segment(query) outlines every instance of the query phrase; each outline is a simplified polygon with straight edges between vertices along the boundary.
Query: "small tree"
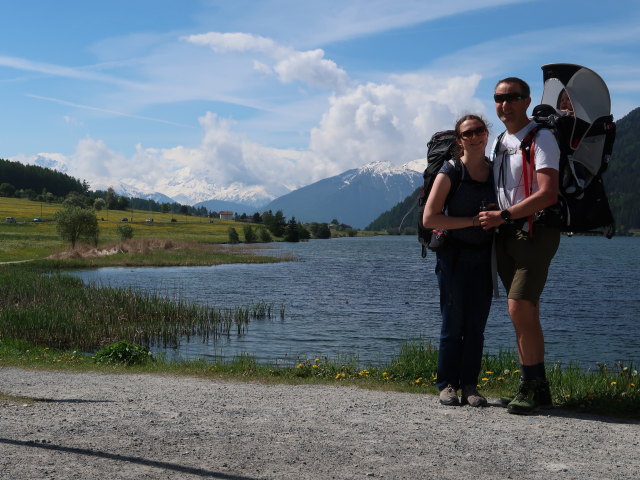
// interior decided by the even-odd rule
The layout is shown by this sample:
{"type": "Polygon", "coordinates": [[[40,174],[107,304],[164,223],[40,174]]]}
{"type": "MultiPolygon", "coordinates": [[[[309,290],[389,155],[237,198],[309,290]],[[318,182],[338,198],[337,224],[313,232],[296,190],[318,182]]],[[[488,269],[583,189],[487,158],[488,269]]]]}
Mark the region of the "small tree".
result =
{"type": "Polygon", "coordinates": [[[256,243],[258,239],[258,237],[255,231],[252,227],[252,226],[247,224],[243,226],[243,231],[245,239],[245,243],[256,243]]]}
{"type": "Polygon", "coordinates": [[[298,223],[293,216],[288,223],[285,230],[284,236],[284,240],[288,242],[299,242],[300,238],[298,228],[298,223]]]}
{"type": "Polygon", "coordinates": [[[82,238],[92,241],[97,246],[99,230],[97,218],[93,209],[86,209],[75,206],[70,206],[58,211],[54,215],[54,220],[57,222],[56,227],[57,232],[63,239],[71,242],[72,249],[74,248],[78,240],[82,238]]]}
{"type": "Polygon", "coordinates": [[[133,238],[134,234],[134,231],[130,224],[121,224],[116,227],[116,230],[119,237],[121,241],[122,241],[133,238]]]}
{"type": "Polygon", "coordinates": [[[269,243],[273,241],[272,237],[270,233],[266,228],[260,226],[259,231],[259,236],[260,242],[267,243],[269,243]]]}
{"type": "Polygon", "coordinates": [[[99,211],[106,207],[106,203],[104,199],[100,198],[96,198],[98,199],[95,199],[93,206],[96,211],[99,211]]]}
{"type": "Polygon", "coordinates": [[[4,182],[5,183],[0,183],[0,196],[7,197],[12,197],[16,194],[15,193],[16,190],[14,186],[8,183],[4,182]]]}
{"type": "Polygon", "coordinates": [[[238,234],[235,228],[233,227],[229,227],[228,232],[229,240],[227,241],[231,244],[236,244],[240,243],[240,239],[238,234]]]}

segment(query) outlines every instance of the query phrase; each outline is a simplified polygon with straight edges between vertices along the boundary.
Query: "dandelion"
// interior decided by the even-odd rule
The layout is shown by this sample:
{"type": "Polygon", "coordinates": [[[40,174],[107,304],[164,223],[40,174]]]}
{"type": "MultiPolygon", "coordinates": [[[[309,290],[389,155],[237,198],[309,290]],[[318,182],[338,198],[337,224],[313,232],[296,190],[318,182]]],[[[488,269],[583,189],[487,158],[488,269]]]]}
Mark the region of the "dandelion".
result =
{"type": "Polygon", "coordinates": [[[313,366],[312,364],[312,368],[316,368],[317,370],[318,366],[319,365],[314,364],[313,366]]]}
{"type": "Polygon", "coordinates": [[[423,377],[420,377],[414,381],[415,384],[419,384],[423,379],[423,377]]]}
{"type": "Polygon", "coordinates": [[[339,372],[336,376],[335,378],[338,379],[344,378],[346,374],[343,372],[339,372]]]}
{"type": "Polygon", "coordinates": [[[320,362],[320,358],[315,358],[314,361],[316,362],[320,362]]]}
{"type": "Polygon", "coordinates": [[[566,394],[565,397],[566,398],[568,399],[572,396],[570,394],[566,394]]]}
{"type": "Polygon", "coordinates": [[[515,371],[514,369],[514,373],[519,373],[522,371],[518,369],[516,369],[515,371]]]}
{"type": "Polygon", "coordinates": [[[297,368],[299,369],[304,367],[305,366],[301,363],[299,363],[298,365],[297,363],[297,368]]]}
{"type": "Polygon", "coordinates": [[[482,380],[483,381],[488,381],[489,379],[487,377],[483,377],[482,380]]]}
{"type": "Polygon", "coordinates": [[[504,381],[505,379],[505,378],[501,376],[502,377],[497,377],[496,381],[497,380],[500,381],[504,381]]]}
{"type": "Polygon", "coordinates": [[[636,386],[635,383],[630,383],[631,388],[632,387],[635,387],[636,386]]]}
{"type": "Polygon", "coordinates": [[[384,377],[387,377],[388,375],[388,371],[387,373],[386,371],[382,373],[383,378],[384,377]]]}
{"type": "Polygon", "coordinates": [[[493,371],[485,371],[485,374],[490,375],[494,373],[493,371]]]}
{"type": "Polygon", "coordinates": [[[609,384],[612,386],[617,385],[617,382],[615,381],[613,381],[609,384]]]}
{"type": "Polygon", "coordinates": [[[505,369],[503,372],[503,375],[507,375],[511,372],[510,371],[509,369],[505,369]]]}

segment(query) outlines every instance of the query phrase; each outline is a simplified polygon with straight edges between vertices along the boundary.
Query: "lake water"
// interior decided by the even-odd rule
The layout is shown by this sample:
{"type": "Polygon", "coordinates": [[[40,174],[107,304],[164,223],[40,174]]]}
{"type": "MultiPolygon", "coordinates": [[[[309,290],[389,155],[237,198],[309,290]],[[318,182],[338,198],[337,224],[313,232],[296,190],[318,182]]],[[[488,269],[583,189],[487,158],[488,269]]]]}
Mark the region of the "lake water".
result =
{"type": "MultiPolygon", "coordinates": [[[[300,261],[261,265],[227,265],[211,267],[105,268],[74,273],[85,281],[105,285],[134,288],[176,298],[222,307],[253,304],[263,300],[274,305],[277,319],[251,321],[246,334],[204,343],[193,341],[167,353],[183,358],[231,358],[242,353],[250,354],[262,362],[283,363],[320,356],[356,355],[362,365],[385,363],[397,354],[402,343],[428,339],[437,346],[440,326],[437,282],[434,273],[435,256],[430,252],[426,259],[420,258],[420,249],[414,237],[379,236],[321,240],[292,244],[273,244],[275,252],[291,251],[300,261]],[[282,304],[285,308],[285,319],[281,321],[278,314],[282,304]]],[[[578,361],[583,367],[592,367],[598,362],[632,361],[636,365],[640,364],[640,323],[637,318],[640,295],[640,238],[563,237],[552,267],[541,305],[548,362],[578,361]]],[[[494,300],[485,335],[485,351],[491,353],[514,348],[514,332],[506,310],[506,300],[501,290],[501,298],[494,300]]]]}

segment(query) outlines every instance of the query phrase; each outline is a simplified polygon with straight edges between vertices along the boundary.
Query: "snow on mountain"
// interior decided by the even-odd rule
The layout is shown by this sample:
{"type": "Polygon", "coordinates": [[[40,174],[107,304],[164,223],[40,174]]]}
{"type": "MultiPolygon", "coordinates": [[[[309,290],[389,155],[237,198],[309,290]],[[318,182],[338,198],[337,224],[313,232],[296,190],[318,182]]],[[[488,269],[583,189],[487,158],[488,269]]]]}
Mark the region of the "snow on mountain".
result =
{"type": "Polygon", "coordinates": [[[298,221],[313,222],[330,222],[333,218],[357,228],[363,228],[380,214],[404,199],[422,183],[422,175],[411,168],[393,166],[390,162],[375,162],[356,169],[350,170],[299,189],[278,198],[265,206],[262,210],[282,211],[287,218],[295,217],[298,221]]]}

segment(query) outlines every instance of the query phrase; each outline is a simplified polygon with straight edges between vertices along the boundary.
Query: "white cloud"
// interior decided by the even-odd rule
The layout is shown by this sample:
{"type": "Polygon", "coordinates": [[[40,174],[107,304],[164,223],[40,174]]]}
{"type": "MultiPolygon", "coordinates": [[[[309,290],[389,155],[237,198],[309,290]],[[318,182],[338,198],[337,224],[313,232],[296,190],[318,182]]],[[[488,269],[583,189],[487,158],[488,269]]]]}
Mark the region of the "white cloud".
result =
{"type": "Polygon", "coordinates": [[[349,80],[347,73],[342,69],[337,66],[335,62],[324,58],[324,51],[319,49],[303,52],[294,52],[286,58],[279,62],[274,68],[283,82],[288,83],[295,81],[301,81],[315,87],[328,88],[338,91],[342,91],[347,87],[349,80]]]}
{"type": "Polygon", "coordinates": [[[191,35],[182,37],[183,40],[197,45],[208,46],[216,52],[222,53],[229,52],[242,52],[253,51],[262,52],[271,55],[275,55],[283,48],[271,39],[256,35],[244,33],[231,33],[209,32],[210,33],[191,35]]]}

